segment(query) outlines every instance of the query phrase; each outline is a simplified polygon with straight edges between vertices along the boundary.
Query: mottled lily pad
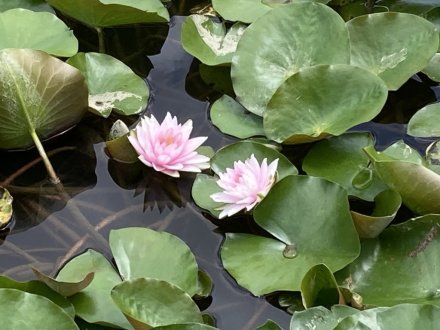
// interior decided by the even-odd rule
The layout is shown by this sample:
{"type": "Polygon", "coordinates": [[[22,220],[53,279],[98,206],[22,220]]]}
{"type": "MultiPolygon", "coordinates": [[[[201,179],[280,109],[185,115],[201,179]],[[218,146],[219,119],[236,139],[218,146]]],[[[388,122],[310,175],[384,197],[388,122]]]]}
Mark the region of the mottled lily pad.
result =
{"type": "Polygon", "coordinates": [[[189,53],[197,58],[203,63],[209,65],[218,65],[231,63],[233,54],[235,53],[238,43],[247,26],[240,23],[235,23],[228,30],[223,22],[217,22],[208,16],[200,15],[189,15],[182,24],[181,40],[183,48],[189,53]]]}
{"type": "Polygon", "coordinates": [[[123,115],[131,115],[140,113],[144,110],[148,101],[149,93],[148,87],[141,77],[137,76],[127,65],[109,55],[96,53],[79,53],[66,62],[82,72],[86,78],[87,83],[89,90],[89,110],[94,113],[106,118],[113,110],[117,113],[123,115]]]}

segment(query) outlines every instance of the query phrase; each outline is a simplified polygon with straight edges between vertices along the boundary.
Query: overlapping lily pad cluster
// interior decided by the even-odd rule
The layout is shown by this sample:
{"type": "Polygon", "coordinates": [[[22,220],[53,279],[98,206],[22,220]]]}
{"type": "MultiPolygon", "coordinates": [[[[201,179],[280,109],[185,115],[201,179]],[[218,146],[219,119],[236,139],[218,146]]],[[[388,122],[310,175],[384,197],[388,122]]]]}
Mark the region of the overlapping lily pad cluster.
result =
{"type": "MultiPolygon", "coordinates": [[[[417,112],[408,124],[408,134],[434,140],[424,156],[401,140],[380,152],[375,150],[373,137],[368,133],[346,132],[358,124],[369,121],[382,111],[389,92],[397,90],[413,75],[422,70],[435,82],[440,35],[434,24],[415,14],[394,12],[375,13],[350,19],[346,23],[331,7],[315,2],[296,2],[281,6],[278,1],[229,3],[212,1],[220,17],[214,18],[191,16],[186,19],[182,31],[183,47],[204,64],[230,67],[233,91],[219,98],[210,108],[211,121],[224,133],[243,139],[258,137],[258,140],[241,141],[220,149],[210,161],[214,176],[198,175],[194,183],[192,194],[197,204],[216,218],[224,206],[212,199],[221,189],[216,183],[217,177],[237,160],[244,161],[254,154],[258,161],[280,159],[279,178],[264,199],[252,210],[238,215],[236,221],[251,216],[257,225],[270,234],[263,236],[245,233],[227,233],[221,252],[223,265],[239,284],[258,296],[278,291],[300,291],[303,306],[311,309],[293,316],[291,329],[305,328],[305,323],[316,329],[348,329],[360,325],[385,329],[389,326],[381,316],[422,312],[438,316],[439,308],[432,306],[399,304],[423,304],[440,305],[438,290],[440,279],[436,267],[438,257],[440,216],[440,179],[438,167],[438,147],[434,137],[439,137],[438,104],[432,104],[417,112]],[[301,163],[302,175],[287,160],[277,144],[300,144],[319,141],[312,146],[301,163]],[[392,224],[403,202],[415,217],[398,224],[392,224]],[[370,214],[364,214],[350,206],[350,202],[356,200],[374,203],[370,214]],[[332,312],[312,306],[330,307],[342,303],[361,309],[382,306],[365,312],[337,306],[332,312]],[[237,24],[250,23],[244,31],[237,32],[237,24]],[[224,20],[242,21],[234,24],[229,31],[224,20]]],[[[408,329],[419,322],[414,319],[408,329]]]]}

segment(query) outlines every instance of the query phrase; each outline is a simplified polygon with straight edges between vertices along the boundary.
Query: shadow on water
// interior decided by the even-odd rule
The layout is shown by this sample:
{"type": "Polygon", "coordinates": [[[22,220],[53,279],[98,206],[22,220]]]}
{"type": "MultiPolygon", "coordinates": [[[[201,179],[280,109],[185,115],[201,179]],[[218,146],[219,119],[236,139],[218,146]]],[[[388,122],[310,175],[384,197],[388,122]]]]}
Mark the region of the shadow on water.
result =
{"type": "MultiPolygon", "coordinates": [[[[47,149],[56,151],[51,158],[71,199],[64,201],[46,181],[46,173],[41,162],[32,163],[38,156],[35,150],[11,153],[1,152],[0,179],[14,195],[15,223],[9,236],[0,238],[0,272],[20,280],[33,279],[31,266],[52,275],[67,260],[88,248],[94,248],[110,258],[109,248],[90,234],[91,227],[107,241],[110,229],[134,226],[147,227],[172,233],[184,240],[195,254],[200,267],[212,277],[214,284],[211,300],[205,301],[206,312],[215,316],[219,329],[253,329],[270,318],[288,330],[290,315],[261,298],[257,298],[239,287],[221,266],[219,249],[224,237],[220,229],[194,205],[190,193],[194,175],[184,175],[177,180],[154,172],[138,164],[131,165],[121,164],[109,159],[105,151],[105,138],[115,117],[104,120],[89,115],[74,129],[49,143],[47,149]],[[87,229],[78,220],[78,212],[91,223],[87,229]]],[[[168,110],[182,122],[192,118],[195,136],[208,136],[207,144],[216,149],[235,140],[220,133],[208,121],[208,101],[216,98],[215,86],[202,80],[200,76],[225,76],[224,70],[216,71],[203,67],[181,48],[180,41],[180,27],[184,17],[173,16],[171,23],[151,30],[148,26],[137,26],[133,28],[109,29],[107,35],[110,53],[129,64],[137,73],[147,77],[151,95],[147,111],[162,120],[168,110]]],[[[360,125],[355,129],[372,131],[381,149],[401,138],[422,148],[418,141],[405,135],[405,118],[395,116],[409,116],[422,106],[439,98],[440,91],[427,85],[421,80],[413,79],[405,85],[403,90],[391,95],[385,115],[376,118],[374,123],[360,125]]],[[[84,36],[83,50],[92,51],[96,42],[84,36]]],[[[133,125],[138,117],[122,118],[128,125],[133,125]]],[[[231,86],[227,80],[217,89],[227,91],[231,86]]],[[[178,13],[185,12],[189,7],[179,8],[173,8],[178,13]]],[[[241,227],[232,225],[228,230],[242,231],[241,227]]],[[[299,147],[298,154],[304,154],[308,149],[299,147]]]]}

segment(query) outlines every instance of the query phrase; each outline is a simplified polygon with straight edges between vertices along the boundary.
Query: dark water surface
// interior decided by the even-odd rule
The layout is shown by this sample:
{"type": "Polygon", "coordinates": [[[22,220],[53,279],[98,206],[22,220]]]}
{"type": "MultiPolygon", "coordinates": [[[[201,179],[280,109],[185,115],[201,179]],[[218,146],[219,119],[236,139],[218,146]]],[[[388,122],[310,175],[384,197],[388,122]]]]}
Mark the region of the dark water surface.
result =
{"type": "MultiPolygon", "coordinates": [[[[0,181],[8,180],[8,188],[14,196],[15,220],[13,229],[0,246],[0,273],[21,280],[33,279],[32,266],[52,276],[63,262],[89,248],[93,248],[112,258],[106,243],[110,229],[134,226],[145,227],[169,232],[178,236],[186,242],[196,256],[199,266],[211,276],[214,282],[212,298],[204,301],[206,312],[214,316],[220,329],[253,329],[268,319],[274,320],[287,330],[291,315],[272,305],[265,298],[257,298],[239,287],[222,267],[219,257],[219,249],[224,237],[221,229],[212,223],[192,202],[190,192],[195,175],[184,175],[178,180],[159,174],[140,165],[124,165],[110,160],[105,151],[105,138],[114,118],[104,120],[90,116],[70,132],[48,143],[47,150],[59,151],[52,157],[54,166],[71,198],[64,201],[53,187],[46,182],[46,171],[40,162],[25,170],[13,180],[9,180],[12,174],[38,157],[34,150],[16,153],[0,152],[0,181]],[[67,146],[73,147],[67,151],[58,149],[67,146]]],[[[180,47],[180,26],[184,17],[173,16],[169,31],[167,26],[160,27],[144,39],[142,27],[134,29],[108,30],[108,41],[121,40],[136,33],[144,42],[139,53],[132,56],[132,51],[127,52],[126,48],[110,47],[110,53],[127,62],[140,74],[147,76],[152,96],[147,110],[161,120],[167,111],[178,117],[181,123],[192,118],[194,125],[193,136],[208,136],[207,144],[216,149],[235,140],[218,132],[208,121],[208,100],[213,98],[215,94],[200,83],[196,69],[198,63],[180,47]]],[[[391,94],[386,113],[375,119],[376,123],[361,125],[357,129],[368,129],[376,136],[379,147],[384,147],[401,138],[422,150],[426,145],[405,135],[404,123],[418,108],[439,98],[440,90],[417,78],[408,82],[400,92],[391,94]]],[[[134,124],[138,117],[123,119],[129,124],[134,124]]],[[[84,41],[83,49],[93,50],[94,45],[88,46],[84,41]]],[[[90,44],[96,36],[89,33],[90,44]]],[[[298,155],[303,150],[298,146],[298,155]]]]}

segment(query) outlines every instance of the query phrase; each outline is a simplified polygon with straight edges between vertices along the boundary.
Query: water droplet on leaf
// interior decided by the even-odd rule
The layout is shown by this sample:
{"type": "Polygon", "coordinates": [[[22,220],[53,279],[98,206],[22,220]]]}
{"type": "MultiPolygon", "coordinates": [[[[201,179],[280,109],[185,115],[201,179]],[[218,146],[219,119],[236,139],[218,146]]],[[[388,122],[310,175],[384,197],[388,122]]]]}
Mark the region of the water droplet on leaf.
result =
{"type": "Polygon", "coordinates": [[[286,246],[283,251],[283,256],[286,258],[292,259],[296,257],[298,253],[297,248],[295,244],[290,244],[292,245],[286,245],[286,246]]]}

